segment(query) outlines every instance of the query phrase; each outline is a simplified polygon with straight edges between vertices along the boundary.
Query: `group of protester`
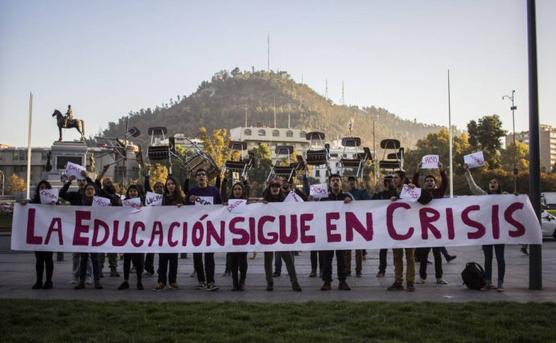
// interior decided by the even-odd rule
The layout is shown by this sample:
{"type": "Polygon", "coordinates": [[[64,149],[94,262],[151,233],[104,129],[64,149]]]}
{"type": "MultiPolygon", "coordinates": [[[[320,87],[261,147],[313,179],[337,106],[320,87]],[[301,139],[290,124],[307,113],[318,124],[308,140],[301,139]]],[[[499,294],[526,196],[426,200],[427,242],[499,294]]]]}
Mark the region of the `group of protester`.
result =
{"type": "MultiPolygon", "coordinates": [[[[272,178],[261,196],[264,203],[283,202],[290,192],[294,192],[305,201],[342,201],[346,203],[359,200],[397,200],[405,183],[412,187],[423,187],[418,201],[425,205],[434,199],[444,197],[448,182],[443,166],[439,163],[440,184],[433,174],[427,174],[421,186],[420,179],[420,165],[412,180],[408,179],[403,171],[397,171],[384,177],[382,189],[371,196],[367,190],[358,188],[356,177],[348,177],[349,187],[344,191],[341,175],[331,174],[328,179],[329,195],[321,199],[313,199],[309,195],[309,184],[306,176],[303,177],[303,190],[297,188],[292,179],[272,178]]],[[[234,183],[228,193],[225,179],[221,184],[218,176],[215,186],[209,185],[207,170],[199,169],[195,171],[196,186],[191,188],[187,179],[182,190],[176,180],[170,175],[164,183],[156,182],[151,186],[149,175],[145,176],[144,185],[131,185],[126,189],[125,199],[139,198],[144,207],[146,191],[162,195],[162,206],[176,206],[202,204],[226,204],[229,199],[249,199],[249,184],[244,180],[234,183]]],[[[415,283],[426,283],[428,256],[433,251],[436,284],[443,285],[448,283],[443,279],[442,254],[448,262],[456,257],[447,253],[446,249],[441,247],[426,248],[405,248],[393,249],[394,272],[395,280],[387,289],[391,291],[402,290],[415,291],[415,283]],[[415,262],[419,263],[419,281],[415,280],[415,262]],[[404,283],[404,255],[405,259],[405,288],[404,283]]],[[[108,168],[104,168],[94,182],[84,171],[77,181],[78,190],[72,191],[68,190],[76,178],[72,176],[59,191],[59,197],[74,206],[91,206],[95,196],[105,197],[110,200],[111,206],[121,206],[122,202],[111,179],[104,176],[108,168]]],[[[317,268],[323,281],[322,291],[332,290],[332,263],[335,255],[337,264],[338,290],[351,290],[346,278],[351,274],[351,251],[347,250],[311,251],[311,277],[317,277],[317,268]]],[[[101,280],[106,253],[72,253],[74,289],[85,289],[87,276],[92,274],[95,288],[102,289],[101,280]]],[[[273,278],[280,275],[281,261],[285,263],[293,291],[301,291],[294,263],[294,251],[264,252],[264,268],[268,291],[274,290],[273,278]],[[272,272],[274,258],[276,271],[272,272]]],[[[486,289],[504,290],[505,263],[504,258],[504,245],[483,245],[486,289]],[[498,263],[497,286],[492,283],[492,269],[493,249],[498,263]]],[[[153,253],[124,253],[123,258],[123,283],[117,288],[122,290],[130,288],[130,275],[132,264],[136,274],[136,289],[144,289],[142,278],[144,273],[151,276],[155,273],[153,253]]],[[[194,273],[199,281],[196,289],[210,291],[218,290],[215,281],[215,266],[214,253],[193,253],[194,273]]],[[[177,253],[159,253],[157,272],[158,278],[154,290],[178,289],[177,274],[179,257],[177,253]]],[[[232,275],[233,291],[244,291],[248,267],[247,252],[233,252],[226,255],[226,271],[232,275]]],[[[32,288],[52,289],[53,252],[36,252],[36,282],[32,288]],[[43,283],[45,268],[47,280],[43,283]]],[[[486,191],[478,187],[469,171],[466,167],[466,178],[472,194],[502,194],[498,179],[491,179],[486,191]]],[[[387,260],[387,248],[379,251],[379,269],[376,276],[382,279],[385,275],[387,260]]],[[[362,262],[366,253],[363,249],[355,251],[356,277],[362,276],[362,262]]],[[[37,186],[31,203],[40,203],[40,190],[53,188],[44,179],[37,186]]],[[[111,253],[108,257],[111,276],[117,277],[117,253],[111,253]]]]}

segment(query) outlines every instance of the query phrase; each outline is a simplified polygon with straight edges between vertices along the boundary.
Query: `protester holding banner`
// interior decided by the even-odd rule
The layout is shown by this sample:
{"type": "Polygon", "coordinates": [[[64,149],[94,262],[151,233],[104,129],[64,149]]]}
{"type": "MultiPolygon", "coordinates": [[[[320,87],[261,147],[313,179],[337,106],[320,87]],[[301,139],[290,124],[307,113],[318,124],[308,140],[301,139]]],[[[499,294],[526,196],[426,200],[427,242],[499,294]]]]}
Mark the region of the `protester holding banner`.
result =
{"type": "MultiPolygon", "coordinates": [[[[53,259],[53,252],[43,251],[35,251],[35,255],[36,261],[35,265],[36,271],[36,281],[32,288],[33,289],[49,289],[53,288],[52,278],[54,266],[53,259]],[[46,269],[46,279],[43,285],[43,274],[46,269]]],[[[37,186],[33,197],[29,203],[36,204],[56,204],[56,201],[45,201],[41,199],[41,192],[48,190],[52,190],[51,184],[45,180],[41,180],[37,186]]]]}
{"type": "MultiPolygon", "coordinates": [[[[144,178],[144,188],[147,193],[151,192],[157,194],[164,195],[164,184],[159,181],[155,182],[155,183],[151,189],[150,177],[147,173],[144,178]]],[[[154,268],[154,253],[146,253],[145,256],[144,267],[145,271],[145,275],[153,276],[155,271],[154,268]]],[[[152,206],[151,203],[147,205],[152,206]]],[[[156,203],[152,205],[157,205],[156,203]]]]}
{"type": "MultiPolygon", "coordinates": [[[[289,275],[293,291],[300,291],[302,290],[298,282],[293,258],[293,254],[289,251],[281,251],[276,253],[276,258],[281,258],[284,262],[289,275]]],[[[283,202],[285,196],[281,189],[281,184],[279,179],[271,179],[268,186],[263,193],[263,203],[278,202],[283,202]]],[[[264,252],[264,266],[267,285],[266,291],[273,291],[273,280],[272,269],[274,254],[274,252],[264,252]]]]}
{"type": "MultiPolygon", "coordinates": [[[[320,290],[325,291],[331,290],[332,274],[332,262],[335,254],[336,255],[337,265],[337,276],[339,280],[338,290],[351,290],[346,281],[346,271],[345,262],[346,260],[345,255],[347,250],[326,250],[321,252],[323,255],[323,278],[324,283],[320,290]]],[[[330,191],[328,196],[320,201],[342,201],[345,203],[350,203],[353,199],[351,195],[342,191],[342,182],[340,174],[333,174],[329,176],[329,187],[330,191]]]]}
{"type": "MultiPolygon", "coordinates": [[[[197,187],[192,188],[187,195],[187,205],[205,205],[222,204],[220,193],[218,188],[208,185],[208,180],[207,171],[204,169],[197,169],[195,175],[197,183],[197,187]]],[[[219,289],[215,285],[215,270],[214,253],[193,253],[194,263],[194,267],[199,283],[196,289],[203,289],[209,291],[215,291],[219,289]]]]}
{"type": "MultiPolygon", "coordinates": [[[[349,188],[348,193],[351,194],[354,200],[370,200],[371,198],[366,188],[358,188],[357,179],[353,176],[348,176],[348,184],[349,188]]],[[[361,249],[357,249],[355,252],[356,266],[356,277],[362,277],[362,263],[365,250],[361,249]]],[[[346,255],[346,272],[349,277],[351,274],[351,251],[350,249],[346,255]]]]}
{"type": "MultiPolygon", "coordinates": [[[[437,167],[439,170],[441,178],[441,183],[437,187],[435,175],[431,174],[426,175],[423,184],[423,191],[429,193],[430,197],[434,199],[443,198],[448,184],[448,179],[441,162],[437,162],[437,167]]],[[[418,258],[420,266],[419,270],[420,278],[418,283],[422,284],[426,283],[427,273],[428,258],[431,247],[416,248],[416,254],[418,258]]],[[[436,283],[440,285],[444,285],[448,283],[443,278],[442,262],[441,247],[433,247],[432,249],[434,260],[436,283]]],[[[419,163],[418,168],[413,178],[413,182],[418,188],[420,184],[419,179],[422,163],[419,163]]]]}
{"type": "MultiPolygon", "coordinates": [[[[233,285],[232,291],[244,291],[245,287],[246,275],[248,267],[247,258],[247,252],[232,252],[227,254],[227,260],[229,256],[230,269],[232,277],[233,285]],[[238,270],[239,272],[239,278],[238,275],[238,270]]],[[[228,205],[230,205],[230,200],[244,200],[246,203],[248,196],[248,192],[247,183],[237,182],[233,184],[231,193],[228,199],[228,205]]]]}
{"type": "MultiPolygon", "coordinates": [[[[484,260],[486,285],[484,289],[491,289],[496,288],[498,292],[503,292],[504,288],[503,284],[505,275],[505,258],[504,256],[505,244],[496,244],[494,245],[483,245],[482,248],[484,255],[484,260]],[[496,256],[498,272],[497,288],[492,285],[492,271],[493,249],[496,256]]],[[[490,179],[488,186],[488,191],[485,191],[476,184],[467,164],[464,164],[465,173],[465,177],[471,192],[475,195],[502,194],[502,190],[499,182],[496,178],[490,179]]]]}
{"type": "MultiPolygon", "coordinates": [[[[130,267],[132,260],[137,276],[137,285],[136,283],[137,290],[143,290],[142,279],[144,255],[144,253],[124,253],[124,263],[123,267],[124,273],[124,279],[122,283],[117,289],[120,290],[129,289],[129,281],[130,267]]],[[[141,193],[139,187],[136,185],[130,185],[127,190],[126,195],[126,200],[133,199],[141,199],[141,193]]],[[[142,200],[140,204],[144,206],[144,202],[142,200]]]]}
{"type": "MultiPolygon", "coordinates": [[[[59,191],[59,197],[68,202],[73,206],[78,206],[82,205],[82,201],[84,193],[84,189],[87,184],[91,184],[94,182],[87,175],[86,171],[82,171],[79,178],[77,178],[78,191],[69,191],[69,188],[74,180],[76,179],[76,175],[70,175],[67,182],[63,186],[59,191]]],[[[80,253],[72,253],[72,274],[73,276],[72,283],[77,284],[79,280],[80,257],[80,253]]],[[[90,283],[91,274],[92,270],[92,266],[89,261],[87,269],[87,275],[88,283],[90,283]]]]}
{"type": "MultiPolygon", "coordinates": [[[[104,166],[101,172],[95,180],[95,184],[97,188],[99,196],[104,197],[110,199],[111,206],[121,206],[121,201],[120,197],[116,193],[116,189],[110,177],[104,177],[104,175],[107,171],[111,165],[107,164],[109,165],[104,166]]],[[[100,277],[104,277],[103,271],[106,255],[108,255],[108,262],[110,270],[110,277],[120,277],[119,272],[118,274],[117,269],[118,253],[100,253],[99,256],[100,273],[100,277]]]]}
{"type": "MultiPolygon", "coordinates": [[[[396,290],[403,290],[403,257],[405,251],[406,267],[406,290],[413,293],[415,290],[414,284],[415,278],[415,248],[395,248],[393,251],[394,258],[395,280],[393,284],[386,289],[391,291],[396,290]]],[[[398,170],[393,175],[392,179],[398,193],[398,196],[404,184],[409,182],[405,176],[405,172],[398,170]]],[[[393,197],[392,200],[394,200],[398,197],[393,197]]]]}
{"type": "MultiPolygon", "coordinates": [[[[80,253],[79,283],[75,287],[76,290],[85,288],[85,279],[87,267],[87,263],[89,256],[92,264],[94,283],[94,289],[100,289],[104,288],[101,286],[99,276],[100,272],[98,262],[98,258],[97,253],[80,253]]],[[[83,199],[82,197],[81,204],[83,206],[91,206],[96,193],[96,188],[93,183],[88,183],[84,188],[83,199]]]]}
{"type": "MultiPolygon", "coordinates": [[[[395,185],[393,181],[393,176],[389,174],[384,177],[383,182],[383,190],[374,194],[371,200],[389,200],[393,198],[397,197],[398,193],[395,185]]],[[[376,275],[377,278],[381,278],[385,276],[386,269],[387,265],[387,253],[388,249],[379,249],[379,270],[376,275]]]]}
{"type": "MultiPolygon", "coordinates": [[[[178,253],[159,253],[158,282],[155,287],[155,291],[165,290],[167,282],[169,282],[169,289],[178,289],[177,281],[178,259],[178,253]]],[[[173,177],[169,176],[166,181],[164,195],[162,203],[162,206],[181,206],[185,201],[182,193],[176,181],[173,177]]]]}

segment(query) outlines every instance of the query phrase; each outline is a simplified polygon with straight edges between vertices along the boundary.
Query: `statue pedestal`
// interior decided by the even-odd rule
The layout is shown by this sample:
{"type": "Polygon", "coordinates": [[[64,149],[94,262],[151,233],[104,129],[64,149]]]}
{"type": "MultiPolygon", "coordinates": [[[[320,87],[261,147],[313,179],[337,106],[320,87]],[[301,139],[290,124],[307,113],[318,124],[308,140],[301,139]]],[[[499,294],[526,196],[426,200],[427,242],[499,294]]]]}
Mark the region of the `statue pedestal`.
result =
{"type": "Polygon", "coordinates": [[[75,163],[86,167],[86,155],[88,148],[84,142],[75,141],[67,142],[61,141],[63,142],[55,141],[51,148],[51,160],[52,170],[43,172],[42,178],[50,182],[54,188],[62,187],[61,177],[65,174],[65,169],[68,162],[75,163]]]}

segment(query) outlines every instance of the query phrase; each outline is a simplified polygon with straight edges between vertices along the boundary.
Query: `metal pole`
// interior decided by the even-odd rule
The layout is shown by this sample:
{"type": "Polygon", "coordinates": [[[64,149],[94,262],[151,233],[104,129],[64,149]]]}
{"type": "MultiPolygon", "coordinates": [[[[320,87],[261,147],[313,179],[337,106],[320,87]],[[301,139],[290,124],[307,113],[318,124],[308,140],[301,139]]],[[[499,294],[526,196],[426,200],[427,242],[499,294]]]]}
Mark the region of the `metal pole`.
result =
{"type": "Polygon", "coordinates": [[[2,191],[1,195],[4,196],[5,190],[5,175],[3,171],[0,171],[1,176],[2,180],[2,191]]]}
{"type": "Polygon", "coordinates": [[[516,145],[515,122],[515,111],[517,108],[515,105],[515,90],[512,90],[512,94],[511,97],[507,95],[502,96],[502,100],[507,99],[511,100],[512,105],[511,106],[512,115],[513,139],[513,178],[514,188],[513,192],[517,194],[517,177],[518,173],[517,162],[517,149],[516,145]]]}
{"type": "Polygon", "coordinates": [[[27,175],[26,180],[27,184],[26,195],[26,199],[30,200],[31,175],[31,165],[32,151],[31,144],[32,122],[32,109],[33,95],[34,94],[30,93],[29,102],[29,116],[28,133],[28,137],[27,160],[27,175]]]}
{"type": "MultiPolygon", "coordinates": [[[[533,207],[540,223],[540,216],[541,212],[540,205],[540,152],[539,129],[538,83],[537,64],[536,18],[535,0],[527,0],[527,20],[528,54],[529,98],[529,196],[533,207]]],[[[534,290],[542,290],[542,245],[537,244],[535,245],[530,245],[529,272],[529,289],[534,290]]]]}
{"type": "Polygon", "coordinates": [[[449,129],[448,127],[449,133],[449,169],[450,191],[450,198],[453,198],[453,139],[452,135],[451,114],[451,108],[450,85],[450,70],[448,70],[448,103],[449,129]]]}

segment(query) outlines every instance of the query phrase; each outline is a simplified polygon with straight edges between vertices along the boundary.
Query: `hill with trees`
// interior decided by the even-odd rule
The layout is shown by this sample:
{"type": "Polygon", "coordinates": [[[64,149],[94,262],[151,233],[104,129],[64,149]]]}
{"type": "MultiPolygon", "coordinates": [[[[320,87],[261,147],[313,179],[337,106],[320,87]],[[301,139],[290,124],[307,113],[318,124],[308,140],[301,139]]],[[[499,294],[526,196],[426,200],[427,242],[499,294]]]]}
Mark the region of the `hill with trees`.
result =
{"type": "Polygon", "coordinates": [[[305,84],[295,82],[287,72],[243,71],[236,68],[230,72],[224,70],[215,74],[210,81],[203,81],[195,92],[188,96],[178,96],[163,105],[132,112],[115,122],[110,122],[103,135],[111,137],[121,135],[125,130],[126,119],[129,126],[136,126],[144,134],[133,140],[142,145],[148,143],[147,128],[155,126],[166,126],[170,134],[183,133],[188,136],[197,136],[200,127],[204,127],[209,131],[220,128],[230,129],[234,127],[244,126],[247,118],[247,126],[273,126],[275,112],[278,127],[287,127],[289,118],[291,127],[309,130],[317,130],[325,132],[328,140],[342,137],[348,135],[348,122],[353,118],[353,135],[359,136],[365,144],[371,146],[373,139],[373,122],[375,123],[376,143],[385,138],[398,138],[406,148],[414,146],[418,140],[430,133],[438,132],[442,126],[424,124],[402,119],[382,108],[372,106],[360,108],[356,106],[338,105],[316,92],[305,84]]]}

